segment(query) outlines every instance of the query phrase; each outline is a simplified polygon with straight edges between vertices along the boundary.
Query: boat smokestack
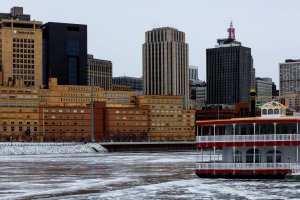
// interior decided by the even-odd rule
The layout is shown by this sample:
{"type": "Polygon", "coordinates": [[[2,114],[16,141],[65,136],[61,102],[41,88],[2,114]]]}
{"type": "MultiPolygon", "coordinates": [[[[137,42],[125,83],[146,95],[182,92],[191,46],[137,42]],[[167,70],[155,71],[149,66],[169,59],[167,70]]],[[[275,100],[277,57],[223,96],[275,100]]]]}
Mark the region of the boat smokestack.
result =
{"type": "Polygon", "coordinates": [[[256,117],[256,91],[253,89],[252,88],[250,92],[251,104],[251,115],[250,113],[251,117],[256,117]]]}

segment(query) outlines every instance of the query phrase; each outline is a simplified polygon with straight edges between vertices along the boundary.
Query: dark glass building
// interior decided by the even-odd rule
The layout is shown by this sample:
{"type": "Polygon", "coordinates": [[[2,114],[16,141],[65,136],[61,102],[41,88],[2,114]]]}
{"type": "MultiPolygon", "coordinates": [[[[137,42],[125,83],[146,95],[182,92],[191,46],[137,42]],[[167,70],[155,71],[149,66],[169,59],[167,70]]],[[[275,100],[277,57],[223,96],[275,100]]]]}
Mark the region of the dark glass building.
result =
{"type": "Polygon", "coordinates": [[[43,25],[43,84],[47,86],[49,77],[54,77],[58,78],[58,84],[63,85],[87,85],[87,25],[59,23],[50,22],[43,25]]]}
{"type": "Polygon", "coordinates": [[[218,44],[216,48],[208,49],[206,51],[207,69],[206,67],[207,79],[207,104],[233,104],[245,102],[250,102],[251,75],[252,67],[252,62],[251,49],[247,47],[243,47],[240,42],[235,40],[235,34],[234,29],[231,24],[228,30],[229,36],[225,39],[217,39],[218,44]]]}
{"type": "Polygon", "coordinates": [[[118,85],[130,86],[132,92],[133,91],[137,91],[141,92],[143,91],[143,87],[142,78],[130,77],[125,76],[122,76],[118,77],[113,77],[113,84],[118,85]]]}

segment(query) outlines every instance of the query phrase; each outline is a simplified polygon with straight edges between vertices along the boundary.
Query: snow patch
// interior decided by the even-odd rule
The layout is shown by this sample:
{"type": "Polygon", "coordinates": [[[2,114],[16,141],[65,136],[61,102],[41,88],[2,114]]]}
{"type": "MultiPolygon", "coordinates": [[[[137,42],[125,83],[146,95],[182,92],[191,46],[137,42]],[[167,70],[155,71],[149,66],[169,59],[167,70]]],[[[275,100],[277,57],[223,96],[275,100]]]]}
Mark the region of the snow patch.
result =
{"type": "Polygon", "coordinates": [[[85,153],[106,152],[107,150],[99,144],[95,143],[89,143],[85,144],[81,143],[0,143],[0,155],[26,155],[47,154],[64,154],[85,153]]]}

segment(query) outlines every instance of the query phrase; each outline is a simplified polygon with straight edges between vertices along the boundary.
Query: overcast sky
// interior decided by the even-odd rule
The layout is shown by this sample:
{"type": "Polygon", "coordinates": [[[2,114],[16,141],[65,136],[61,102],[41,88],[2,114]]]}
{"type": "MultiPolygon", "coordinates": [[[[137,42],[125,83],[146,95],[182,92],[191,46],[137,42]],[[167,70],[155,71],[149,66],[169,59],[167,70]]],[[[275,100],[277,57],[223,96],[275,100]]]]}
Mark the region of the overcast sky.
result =
{"type": "Polygon", "coordinates": [[[217,39],[227,37],[227,29],[231,20],[236,30],[236,39],[242,42],[243,46],[251,47],[257,77],[271,77],[277,84],[279,79],[279,68],[278,64],[288,58],[295,59],[300,59],[300,30],[299,26],[300,18],[300,1],[294,0],[253,0],[249,1],[235,0],[209,0],[205,1],[195,0],[80,0],[8,0],[0,0],[0,12],[9,13],[12,6],[23,6],[25,14],[30,14],[33,19],[44,22],[60,22],[84,24],[88,24],[88,52],[94,54],[95,58],[111,60],[113,64],[113,76],[131,76],[142,77],[142,45],[145,39],[145,32],[154,28],[166,26],[174,27],[186,33],[186,41],[189,45],[189,64],[199,66],[199,78],[205,81],[206,73],[206,49],[214,47],[217,39]]]}

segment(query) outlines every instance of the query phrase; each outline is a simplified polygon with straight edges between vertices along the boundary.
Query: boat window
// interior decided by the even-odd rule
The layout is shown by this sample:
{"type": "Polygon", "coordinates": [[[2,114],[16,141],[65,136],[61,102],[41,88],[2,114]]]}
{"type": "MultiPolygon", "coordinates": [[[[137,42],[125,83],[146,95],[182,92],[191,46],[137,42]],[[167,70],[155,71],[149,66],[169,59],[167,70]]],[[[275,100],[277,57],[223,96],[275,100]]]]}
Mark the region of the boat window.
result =
{"type": "Polygon", "coordinates": [[[263,109],[263,114],[266,115],[267,113],[267,109],[263,109]]]}
{"type": "Polygon", "coordinates": [[[242,163],[242,155],[241,151],[238,151],[238,149],[235,153],[234,162],[237,163],[242,163]]]}
{"type": "MultiPolygon", "coordinates": [[[[254,163],[254,149],[252,148],[253,149],[249,149],[246,153],[246,162],[249,163],[254,163]]],[[[257,149],[255,149],[255,163],[260,163],[260,160],[261,156],[260,155],[260,151],[257,149]]]]}
{"type": "Polygon", "coordinates": [[[274,114],[279,114],[279,109],[277,108],[275,109],[274,110],[274,114]]]}
{"type": "Polygon", "coordinates": [[[273,109],[268,109],[268,114],[273,114],[273,109]]]}
{"type": "MultiPolygon", "coordinates": [[[[267,163],[273,163],[274,161],[274,150],[271,150],[267,152],[267,163]]],[[[282,155],[281,151],[276,150],[276,161],[277,163],[281,163],[281,157],[282,155]]]]}

